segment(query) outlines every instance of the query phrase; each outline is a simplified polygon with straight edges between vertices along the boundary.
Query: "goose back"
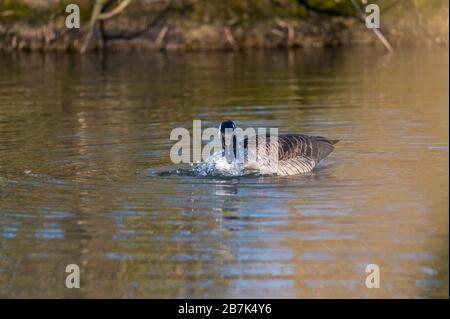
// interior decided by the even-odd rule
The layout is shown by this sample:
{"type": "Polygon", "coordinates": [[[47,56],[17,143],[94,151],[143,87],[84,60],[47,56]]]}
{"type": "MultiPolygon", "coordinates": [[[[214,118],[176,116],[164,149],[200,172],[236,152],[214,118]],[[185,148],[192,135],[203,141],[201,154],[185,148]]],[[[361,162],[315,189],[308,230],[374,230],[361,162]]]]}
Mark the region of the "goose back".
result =
{"type": "Polygon", "coordinates": [[[318,162],[325,158],[332,152],[334,148],[334,144],[338,142],[337,140],[330,140],[324,137],[320,136],[310,136],[299,134],[289,134],[280,136],[278,140],[279,156],[279,160],[285,160],[296,157],[306,157],[318,162]]]}
{"type": "MultiPolygon", "coordinates": [[[[271,144],[270,135],[266,135],[266,142],[264,147],[258,143],[260,139],[256,137],[256,153],[261,160],[258,164],[251,164],[256,168],[274,172],[280,175],[291,175],[310,172],[321,160],[325,158],[333,151],[334,146],[339,140],[331,140],[321,136],[311,136],[300,134],[287,134],[278,136],[278,158],[276,161],[270,157],[270,146],[271,144]]],[[[248,150],[248,139],[244,139],[244,148],[248,150]]]]}

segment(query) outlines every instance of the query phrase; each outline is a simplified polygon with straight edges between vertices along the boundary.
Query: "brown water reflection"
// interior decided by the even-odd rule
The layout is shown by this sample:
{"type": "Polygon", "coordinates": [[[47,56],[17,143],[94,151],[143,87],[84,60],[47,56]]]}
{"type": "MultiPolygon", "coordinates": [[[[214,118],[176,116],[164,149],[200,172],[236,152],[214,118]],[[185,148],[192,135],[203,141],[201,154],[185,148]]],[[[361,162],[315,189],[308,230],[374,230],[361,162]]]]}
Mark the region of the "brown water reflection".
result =
{"type": "Polygon", "coordinates": [[[448,51],[420,52],[398,52],[391,56],[366,50],[324,51],[296,52],[213,53],[88,56],[14,54],[0,55],[0,297],[8,297],[302,297],[354,297],[373,298],[448,297],[448,51]],[[311,176],[287,178],[268,177],[214,178],[154,174],[169,167],[170,129],[180,126],[191,128],[193,119],[201,119],[210,126],[225,118],[236,120],[240,125],[280,127],[282,132],[300,132],[342,139],[333,155],[311,176]],[[381,289],[365,288],[365,265],[376,262],[381,268],[381,289]],[[81,267],[81,289],[65,289],[65,267],[72,262],[81,267]]]}

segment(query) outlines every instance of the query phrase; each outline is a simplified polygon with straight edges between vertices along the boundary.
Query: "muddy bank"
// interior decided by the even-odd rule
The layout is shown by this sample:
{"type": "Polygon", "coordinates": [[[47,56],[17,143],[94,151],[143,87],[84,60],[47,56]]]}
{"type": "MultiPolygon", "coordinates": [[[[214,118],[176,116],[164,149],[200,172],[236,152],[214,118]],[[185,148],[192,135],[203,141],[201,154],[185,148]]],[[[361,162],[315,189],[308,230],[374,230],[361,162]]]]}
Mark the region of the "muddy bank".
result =
{"type": "MultiPolygon", "coordinates": [[[[89,47],[90,51],[105,48],[112,50],[235,50],[253,48],[317,48],[327,46],[369,45],[380,46],[379,40],[362,22],[344,11],[340,14],[310,10],[290,0],[282,2],[287,6],[271,5],[262,5],[256,8],[248,6],[235,7],[229,4],[248,3],[244,0],[233,0],[228,3],[219,1],[213,6],[207,6],[204,1],[154,1],[136,0],[113,19],[98,23],[94,30],[94,35],[89,47]]],[[[48,1],[36,0],[4,0],[0,6],[0,50],[5,51],[15,50],[36,51],[79,51],[86,39],[92,7],[92,1],[71,1],[80,5],[81,29],[67,29],[64,23],[66,15],[64,11],[67,1],[52,0],[48,1]]],[[[437,46],[448,46],[448,3],[443,2],[439,5],[417,7],[406,1],[381,15],[381,29],[393,47],[410,46],[430,47],[437,46]]]]}

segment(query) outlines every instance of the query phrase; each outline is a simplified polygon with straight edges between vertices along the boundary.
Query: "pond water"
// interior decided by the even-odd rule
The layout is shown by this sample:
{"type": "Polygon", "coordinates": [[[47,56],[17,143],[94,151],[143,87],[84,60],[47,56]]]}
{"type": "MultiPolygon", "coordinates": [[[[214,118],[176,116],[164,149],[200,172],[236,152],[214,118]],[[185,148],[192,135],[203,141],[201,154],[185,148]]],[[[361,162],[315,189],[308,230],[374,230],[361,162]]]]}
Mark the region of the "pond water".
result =
{"type": "Polygon", "coordinates": [[[448,298],[449,112],[448,50],[398,51],[390,56],[379,50],[284,51],[118,54],[81,56],[58,54],[0,54],[0,297],[221,298],[283,298],[377,298],[448,298]],[[226,118],[246,127],[278,127],[280,133],[306,133],[341,140],[334,151],[312,175],[287,177],[266,176],[214,177],[169,173],[178,168],[170,162],[170,131],[176,127],[192,128],[192,120],[202,120],[205,126],[216,126],[226,118]],[[66,289],[67,264],[78,264],[81,272],[81,289],[66,289]],[[365,284],[367,264],[377,264],[380,269],[380,289],[368,289],[365,284]]]}

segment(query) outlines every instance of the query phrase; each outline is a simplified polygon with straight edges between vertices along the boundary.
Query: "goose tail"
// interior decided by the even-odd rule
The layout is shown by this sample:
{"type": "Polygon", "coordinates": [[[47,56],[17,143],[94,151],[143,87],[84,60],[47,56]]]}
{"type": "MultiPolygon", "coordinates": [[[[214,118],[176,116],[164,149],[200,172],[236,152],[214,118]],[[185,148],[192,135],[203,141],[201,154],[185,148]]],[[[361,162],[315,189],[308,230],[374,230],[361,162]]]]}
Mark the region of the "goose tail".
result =
{"type": "Polygon", "coordinates": [[[334,139],[336,140],[327,140],[333,145],[337,144],[337,143],[341,140],[334,139]]]}
{"type": "Polygon", "coordinates": [[[318,156],[317,160],[320,161],[329,155],[334,149],[334,145],[338,143],[340,141],[336,139],[332,140],[320,136],[315,138],[317,139],[316,140],[318,145],[318,156]]]}

